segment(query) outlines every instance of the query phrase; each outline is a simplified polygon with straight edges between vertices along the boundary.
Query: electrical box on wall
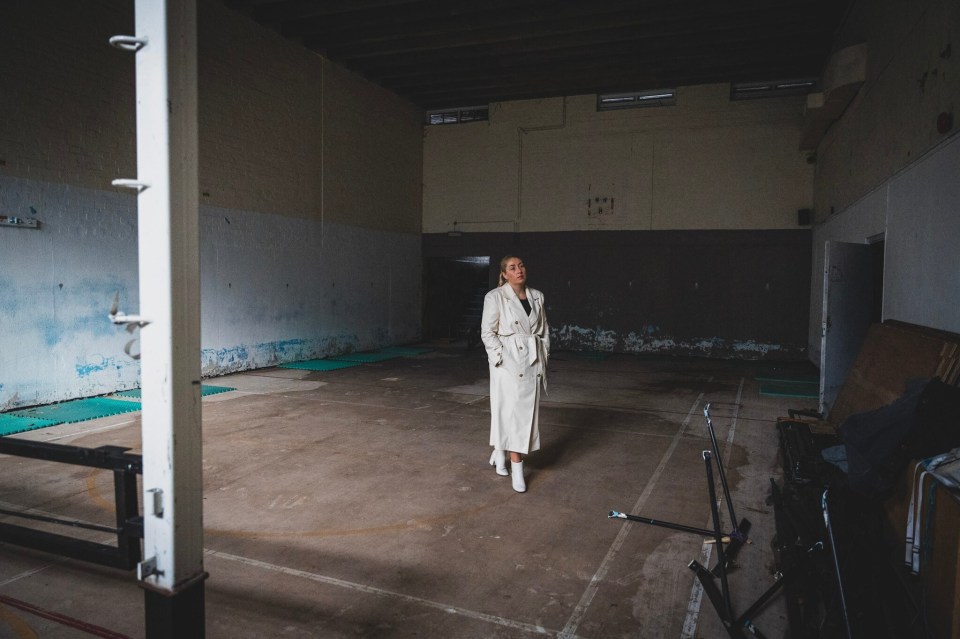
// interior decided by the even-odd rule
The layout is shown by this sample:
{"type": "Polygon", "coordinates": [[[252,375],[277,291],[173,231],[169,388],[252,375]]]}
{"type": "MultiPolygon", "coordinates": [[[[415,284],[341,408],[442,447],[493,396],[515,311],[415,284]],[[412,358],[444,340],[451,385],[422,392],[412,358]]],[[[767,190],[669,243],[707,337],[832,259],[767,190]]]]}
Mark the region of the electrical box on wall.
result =
{"type": "Polygon", "coordinates": [[[38,220],[34,218],[29,218],[7,215],[0,215],[0,226],[4,226],[37,229],[40,224],[38,220]]]}

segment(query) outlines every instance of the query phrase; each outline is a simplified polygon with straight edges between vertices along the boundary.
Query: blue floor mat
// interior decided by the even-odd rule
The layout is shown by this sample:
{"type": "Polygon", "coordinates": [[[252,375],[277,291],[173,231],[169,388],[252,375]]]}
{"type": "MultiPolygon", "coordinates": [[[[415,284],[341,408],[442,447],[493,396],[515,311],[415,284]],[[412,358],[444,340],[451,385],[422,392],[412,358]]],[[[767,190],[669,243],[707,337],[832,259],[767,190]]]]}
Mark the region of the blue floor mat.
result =
{"type": "Polygon", "coordinates": [[[135,402],[98,397],[94,397],[12,411],[8,414],[27,418],[44,420],[50,422],[46,426],[64,423],[72,423],[140,410],[141,406],[139,402],[135,402]]]}
{"type": "Polygon", "coordinates": [[[2,413],[0,416],[0,436],[8,435],[56,425],[61,422],[34,417],[26,417],[10,413],[2,413]]]}
{"type": "Polygon", "coordinates": [[[795,375],[771,373],[772,374],[759,375],[754,378],[761,382],[768,382],[788,384],[815,384],[819,385],[819,376],[811,374],[809,375],[795,375]]]}
{"type": "Polygon", "coordinates": [[[282,364],[277,367],[281,368],[294,369],[316,371],[329,371],[356,366],[358,366],[359,362],[329,360],[325,359],[316,359],[314,360],[309,360],[282,364]]]}
{"type": "MultiPolygon", "coordinates": [[[[209,385],[202,385],[201,392],[201,396],[206,396],[236,390],[235,388],[209,385]]],[[[117,397],[140,398],[141,396],[141,389],[131,389],[129,390],[121,391],[113,394],[117,397]]]]}
{"type": "Polygon", "coordinates": [[[428,348],[414,347],[406,347],[399,346],[395,347],[388,347],[380,349],[376,352],[380,353],[391,354],[397,356],[409,356],[423,354],[431,351],[432,349],[428,348]]]}
{"type": "Polygon", "coordinates": [[[785,397],[807,398],[814,399],[819,398],[819,384],[796,382],[771,383],[760,384],[759,393],[762,396],[785,397]]]}
{"type": "MultiPolygon", "coordinates": [[[[62,424],[84,421],[141,410],[141,402],[103,397],[95,397],[68,401],[7,412],[0,414],[0,436],[62,424]]],[[[230,387],[202,385],[201,396],[216,394],[236,390],[230,387]]],[[[114,395],[127,398],[140,398],[141,394],[140,388],[119,392],[114,395]]]]}
{"type": "Polygon", "coordinates": [[[340,355],[329,358],[333,360],[344,362],[371,363],[383,361],[399,357],[400,355],[394,353],[382,352],[369,352],[365,353],[353,353],[340,355]]]}

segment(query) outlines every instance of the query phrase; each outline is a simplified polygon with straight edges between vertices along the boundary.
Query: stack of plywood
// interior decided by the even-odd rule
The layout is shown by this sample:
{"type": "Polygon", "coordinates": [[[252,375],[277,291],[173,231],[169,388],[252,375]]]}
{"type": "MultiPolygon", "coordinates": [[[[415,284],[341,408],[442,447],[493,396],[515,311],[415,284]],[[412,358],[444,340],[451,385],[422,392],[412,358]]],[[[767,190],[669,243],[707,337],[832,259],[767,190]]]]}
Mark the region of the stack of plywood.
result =
{"type": "MultiPolygon", "coordinates": [[[[938,377],[945,382],[956,386],[960,380],[960,335],[897,322],[886,322],[871,327],[856,360],[841,389],[832,410],[821,427],[838,429],[850,415],[880,408],[902,396],[909,379],[938,377]]],[[[928,501],[920,515],[929,526],[924,537],[926,558],[917,577],[929,628],[935,637],[960,637],[960,495],[928,475],[922,488],[925,495],[930,487],[934,498],[928,501]],[[932,512],[927,511],[930,503],[935,504],[932,512]]],[[[886,519],[903,549],[912,481],[912,465],[898,484],[896,493],[885,501],[886,519]]]]}
{"type": "Polygon", "coordinates": [[[902,396],[910,379],[939,377],[944,382],[957,385],[960,373],[960,335],[893,321],[888,321],[871,327],[854,363],[839,392],[827,421],[837,429],[852,414],[873,410],[889,404],[902,396]]]}

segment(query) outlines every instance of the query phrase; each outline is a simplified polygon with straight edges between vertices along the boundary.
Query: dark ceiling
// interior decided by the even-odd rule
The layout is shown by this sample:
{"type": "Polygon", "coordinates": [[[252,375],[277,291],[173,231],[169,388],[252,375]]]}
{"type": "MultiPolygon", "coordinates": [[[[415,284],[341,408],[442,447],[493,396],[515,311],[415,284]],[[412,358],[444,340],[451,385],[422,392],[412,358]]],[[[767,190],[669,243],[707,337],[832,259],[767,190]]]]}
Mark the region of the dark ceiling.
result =
{"type": "Polygon", "coordinates": [[[289,38],[426,109],[475,106],[497,101],[572,95],[639,91],[718,82],[747,82],[819,77],[851,0],[471,0],[224,0],[227,5],[289,38]]]}

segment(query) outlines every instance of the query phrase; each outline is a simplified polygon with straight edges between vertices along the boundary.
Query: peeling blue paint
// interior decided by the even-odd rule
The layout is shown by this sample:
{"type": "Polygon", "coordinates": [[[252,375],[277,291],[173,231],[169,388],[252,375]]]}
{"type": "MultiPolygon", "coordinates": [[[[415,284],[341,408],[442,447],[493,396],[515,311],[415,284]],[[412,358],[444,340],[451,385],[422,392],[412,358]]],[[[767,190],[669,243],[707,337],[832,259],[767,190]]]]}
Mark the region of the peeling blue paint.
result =
{"type": "Polygon", "coordinates": [[[777,352],[783,350],[782,346],[778,344],[763,344],[750,340],[743,342],[735,342],[733,346],[734,351],[756,353],[765,356],[773,352],[777,352]]]}
{"type": "Polygon", "coordinates": [[[118,368],[113,357],[109,357],[97,356],[100,357],[100,361],[95,363],[79,363],[75,365],[75,367],[78,377],[82,378],[107,369],[111,367],[116,367],[118,368]]]}
{"type": "MultiPolygon", "coordinates": [[[[419,261],[422,239],[418,234],[379,231],[340,224],[288,219],[255,211],[201,207],[201,285],[203,292],[201,369],[207,376],[271,366],[286,362],[367,350],[398,341],[405,344],[419,337],[419,274],[391,273],[388,287],[381,276],[393,265],[419,261]],[[348,272],[355,280],[380,283],[368,292],[329,286],[334,279],[344,281],[348,272]],[[266,269],[254,258],[279,246],[284,249],[266,269]],[[397,301],[388,312],[376,312],[376,300],[389,296],[397,301]],[[344,250],[326,254],[317,253],[320,238],[344,250]],[[327,304],[336,301],[336,311],[331,314],[327,304]],[[222,218],[228,217],[232,224],[228,229],[222,218]]],[[[0,200],[23,210],[32,203],[53,232],[0,234],[0,253],[11,258],[0,276],[0,320],[18,328],[0,339],[0,376],[5,382],[0,399],[5,405],[35,405],[106,393],[137,385],[140,364],[123,354],[124,344],[135,338],[107,318],[115,293],[119,291],[119,311],[136,315],[140,310],[136,265],[136,206],[129,196],[98,190],[0,176],[0,200]]]]}
{"type": "Polygon", "coordinates": [[[59,325],[51,318],[45,318],[35,320],[35,325],[42,336],[44,343],[48,346],[55,346],[60,340],[62,335],[62,331],[59,325]]]}
{"type": "Polygon", "coordinates": [[[0,314],[7,315],[13,315],[18,312],[19,308],[18,297],[15,293],[14,288],[10,282],[4,279],[0,281],[0,314]]]}
{"type": "Polygon", "coordinates": [[[360,341],[355,335],[336,335],[315,339],[299,338],[260,343],[252,346],[240,345],[235,347],[219,349],[202,349],[201,354],[201,371],[204,376],[216,376],[244,370],[249,370],[302,360],[319,358],[359,351],[360,341]]]}
{"type": "Polygon", "coordinates": [[[804,359],[805,347],[759,342],[753,340],[733,340],[720,337],[709,337],[680,339],[670,335],[660,334],[658,326],[644,325],[637,331],[632,331],[620,337],[615,332],[598,328],[587,328],[569,325],[565,325],[553,330],[554,348],[566,350],[591,350],[637,354],[653,354],[677,356],[694,356],[724,358],[759,359],[774,357],[781,359],[804,359]]]}

